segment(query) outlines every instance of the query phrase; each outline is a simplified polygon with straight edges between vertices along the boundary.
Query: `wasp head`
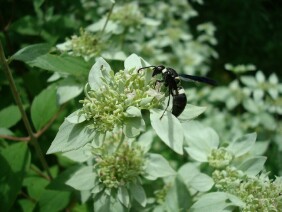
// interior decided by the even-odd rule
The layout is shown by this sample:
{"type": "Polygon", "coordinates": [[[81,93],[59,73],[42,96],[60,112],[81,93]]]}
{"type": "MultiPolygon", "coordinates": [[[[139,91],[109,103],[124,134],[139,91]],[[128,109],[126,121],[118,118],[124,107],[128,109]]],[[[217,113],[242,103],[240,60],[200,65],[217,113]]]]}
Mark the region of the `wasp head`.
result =
{"type": "Polygon", "coordinates": [[[165,68],[165,66],[161,65],[157,66],[154,67],[152,76],[154,76],[158,74],[161,74],[162,72],[165,68]]]}

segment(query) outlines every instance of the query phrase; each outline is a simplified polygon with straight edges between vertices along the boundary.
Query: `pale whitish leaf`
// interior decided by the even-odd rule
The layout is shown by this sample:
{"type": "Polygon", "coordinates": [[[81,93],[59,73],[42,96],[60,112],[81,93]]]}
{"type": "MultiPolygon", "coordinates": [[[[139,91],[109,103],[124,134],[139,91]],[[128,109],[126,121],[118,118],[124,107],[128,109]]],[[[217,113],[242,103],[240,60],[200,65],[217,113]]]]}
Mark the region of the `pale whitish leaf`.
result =
{"type": "Polygon", "coordinates": [[[180,175],[187,188],[193,188],[197,191],[205,192],[210,190],[214,184],[212,178],[205,174],[201,173],[195,165],[196,164],[188,163],[184,165],[178,170],[179,177],[180,175]]]}
{"type": "Polygon", "coordinates": [[[57,134],[50,147],[47,152],[47,154],[49,154],[57,152],[64,152],[69,151],[80,148],[93,139],[95,135],[95,131],[92,129],[87,128],[87,123],[73,124],[65,120],[62,125],[61,125],[57,134]]]}
{"type": "Polygon", "coordinates": [[[142,66],[141,59],[138,55],[134,54],[131,54],[130,56],[126,58],[124,62],[124,66],[125,70],[129,70],[134,68],[137,69],[141,68],[142,66]]]}
{"type": "Polygon", "coordinates": [[[264,154],[267,150],[270,143],[270,142],[268,139],[267,141],[263,141],[255,142],[254,146],[253,147],[250,151],[251,155],[264,155],[264,154]]]}
{"type": "Polygon", "coordinates": [[[61,78],[61,74],[60,74],[56,72],[52,74],[47,80],[47,82],[53,82],[61,78]]]}
{"type": "Polygon", "coordinates": [[[259,110],[259,106],[253,99],[247,98],[249,99],[244,99],[243,104],[244,108],[250,112],[255,113],[259,113],[260,109],[259,110]]]}
{"type": "Polygon", "coordinates": [[[137,109],[139,108],[133,106],[129,106],[126,110],[125,115],[127,117],[141,117],[142,115],[140,109],[137,109]]]}
{"type": "Polygon", "coordinates": [[[97,148],[101,147],[101,146],[103,143],[105,139],[105,133],[95,132],[95,133],[92,143],[91,141],[91,145],[95,148],[97,148]]]}
{"type": "Polygon", "coordinates": [[[147,132],[142,133],[138,138],[138,142],[139,144],[142,148],[144,152],[148,152],[151,148],[151,147],[155,134],[152,129],[152,128],[149,129],[145,131],[147,132]]]}
{"type": "Polygon", "coordinates": [[[41,92],[40,94],[35,97],[32,103],[31,108],[31,117],[34,127],[38,130],[40,130],[54,115],[58,110],[57,98],[56,93],[56,88],[53,86],[51,86],[41,92]]]}
{"type": "Polygon", "coordinates": [[[110,196],[112,195],[105,193],[107,192],[102,192],[96,195],[95,194],[94,203],[93,207],[94,206],[93,211],[98,212],[123,212],[128,211],[128,209],[126,210],[124,206],[123,206],[121,202],[116,199],[112,197],[110,196]]]}
{"type": "Polygon", "coordinates": [[[122,204],[126,207],[129,208],[130,204],[130,200],[128,191],[126,187],[123,186],[118,188],[117,197],[122,204]]]}
{"type": "Polygon", "coordinates": [[[88,82],[92,90],[98,90],[103,84],[101,77],[103,77],[108,81],[110,81],[110,74],[111,68],[109,64],[101,57],[99,58],[98,58],[96,62],[92,67],[89,73],[88,82]]]}
{"type": "Polygon", "coordinates": [[[189,147],[184,149],[189,152],[189,155],[194,159],[201,162],[206,162],[208,157],[213,149],[217,149],[219,144],[219,138],[217,134],[212,128],[208,127],[207,127],[196,121],[188,121],[190,122],[186,122],[182,123],[183,129],[185,129],[184,132],[185,140],[189,147]]]}
{"type": "Polygon", "coordinates": [[[93,211],[97,212],[101,212],[112,211],[110,210],[111,208],[111,197],[106,194],[105,192],[102,192],[95,196],[93,203],[94,201],[93,210],[93,211]]]}
{"type": "Polygon", "coordinates": [[[90,198],[92,194],[91,194],[90,190],[83,190],[85,191],[80,191],[80,200],[82,203],[86,203],[89,198],[90,198]]]}
{"type": "Polygon", "coordinates": [[[260,120],[260,122],[265,128],[266,129],[274,131],[276,129],[277,125],[277,121],[274,116],[267,112],[263,112],[259,114],[258,115],[258,116],[260,120]]]}
{"type": "Polygon", "coordinates": [[[256,78],[258,82],[262,83],[265,82],[265,78],[264,74],[260,71],[259,70],[256,74],[256,78]]]}
{"type": "Polygon", "coordinates": [[[138,183],[131,183],[129,189],[130,187],[130,192],[133,197],[141,206],[145,207],[147,202],[146,195],[144,190],[142,186],[138,183]]]}
{"type": "Polygon", "coordinates": [[[131,118],[127,118],[125,122],[125,124],[123,130],[124,134],[129,138],[132,138],[137,136],[141,133],[140,132],[145,130],[145,121],[140,117],[135,117],[131,118]]]}
{"type": "Polygon", "coordinates": [[[199,149],[192,147],[184,147],[185,151],[187,152],[190,157],[197,161],[202,162],[206,162],[208,161],[207,157],[208,159],[209,152],[203,151],[200,149],[199,149]]]}
{"type": "Polygon", "coordinates": [[[79,83],[71,79],[67,78],[68,79],[63,80],[58,83],[57,96],[58,94],[58,102],[60,105],[76,97],[80,94],[81,94],[83,90],[83,86],[79,83]]]}
{"type": "Polygon", "coordinates": [[[113,51],[109,52],[104,52],[102,53],[102,57],[108,60],[117,60],[124,61],[126,58],[126,54],[122,51],[118,51],[116,52],[113,51]]]}
{"type": "Polygon", "coordinates": [[[213,193],[204,194],[204,195],[200,197],[198,201],[192,205],[191,210],[193,212],[201,212],[208,211],[212,212],[223,211],[233,211],[237,205],[239,207],[244,207],[245,203],[235,196],[227,193],[221,192],[211,192],[213,193]]]}
{"type": "Polygon", "coordinates": [[[279,82],[277,75],[274,73],[272,73],[269,77],[269,81],[270,83],[275,85],[278,84],[278,80],[279,82]]]}
{"type": "Polygon", "coordinates": [[[177,118],[169,112],[167,111],[161,120],[160,118],[163,113],[163,110],[155,109],[151,110],[150,111],[150,116],[151,124],[156,133],[166,145],[167,145],[178,154],[183,154],[183,142],[184,138],[182,125],[181,124],[177,118]]]}
{"type": "Polygon", "coordinates": [[[0,111],[0,127],[5,128],[9,128],[16,124],[21,118],[21,114],[17,106],[15,105],[11,105],[5,108],[0,111]]]}
{"type": "Polygon", "coordinates": [[[79,148],[79,149],[66,152],[65,151],[62,155],[74,161],[81,163],[86,161],[92,156],[85,154],[85,149],[83,148],[79,148]]]}
{"type": "Polygon", "coordinates": [[[242,170],[243,172],[249,176],[255,176],[262,170],[267,159],[267,157],[261,156],[257,156],[250,158],[243,162],[243,163],[239,165],[238,169],[242,170]]]}
{"type": "Polygon", "coordinates": [[[91,190],[91,193],[97,194],[102,191],[105,187],[102,183],[97,183],[95,187],[91,190]]]}
{"type": "Polygon", "coordinates": [[[184,110],[178,118],[180,121],[184,121],[193,119],[200,115],[200,114],[204,113],[204,112],[206,109],[206,107],[201,107],[189,104],[187,104],[184,110]]]}
{"type": "Polygon", "coordinates": [[[94,171],[92,166],[88,166],[86,167],[82,167],[71,176],[69,180],[66,181],[66,184],[80,191],[86,190],[90,190],[94,188],[95,184],[96,174],[94,171]]]}
{"type": "Polygon", "coordinates": [[[213,179],[209,176],[205,174],[201,173],[200,172],[197,176],[192,179],[191,183],[191,187],[198,191],[203,192],[209,191],[212,187],[214,184],[214,183],[213,179]]]}
{"type": "Polygon", "coordinates": [[[250,133],[252,134],[247,134],[239,138],[238,138],[231,142],[227,148],[227,150],[231,151],[234,155],[235,157],[239,157],[245,154],[251,150],[256,140],[257,135],[255,134],[257,133],[250,133]]]}
{"type": "Polygon", "coordinates": [[[157,27],[160,23],[160,21],[153,19],[144,17],[144,19],[143,17],[141,21],[146,25],[157,27]]]}
{"type": "Polygon", "coordinates": [[[190,207],[192,203],[192,198],[187,188],[180,179],[176,177],[172,185],[169,189],[165,197],[165,199],[164,203],[166,207],[166,211],[171,211],[169,212],[176,211],[187,211],[190,207]]]}
{"type": "Polygon", "coordinates": [[[240,79],[242,83],[246,85],[246,86],[253,87],[253,88],[257,86],[257,82],[254,77],[248,76],[242,76],[240,79]]]}
{"type": "Polygon", "coordinates": [[[257,100],[257,101],[262,99],[264,95],[264,91],[260,89],[257,89],[253,91],[253,95],[255,100],[257,100]]]}
{"type": "Polygon", "coordinates": [[[147,179],[154,180],[160,177],[164,177],[171,176],[176,174],[175,172],[170,166],[167,160],[162,156],[158,154],[148,154],[148,157],[145,169],[146,176],[145,176],[147,179]]]}
{"type": "Polygon", "coordinates": [[[76,124],[84,122],[86,119],[85,115],[83,114],[79,114],[80,110],[76,110],[67,117],[66,118],[66,119],[69,123],[76,124]]]}

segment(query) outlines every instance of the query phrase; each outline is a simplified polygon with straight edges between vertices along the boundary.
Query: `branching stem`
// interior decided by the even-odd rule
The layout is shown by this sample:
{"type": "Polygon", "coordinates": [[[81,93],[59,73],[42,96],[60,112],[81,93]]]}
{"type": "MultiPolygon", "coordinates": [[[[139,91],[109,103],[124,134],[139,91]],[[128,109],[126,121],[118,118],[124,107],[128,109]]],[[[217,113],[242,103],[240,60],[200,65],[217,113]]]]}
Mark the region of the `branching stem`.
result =
{"type": "Polygon", "coordinates": [[[36,153],[40,160],[50,179],[52,179],[51,173],[50,173],[48,165],[37,139],[34,132],[33,132],[31,124],[24,109],[21,99],[18,92],[10,69],[6,59],[5,56],[1,41],[0,42],[0,62],[2,66],[4,72],[9,82],[9,85],[11,89],[12,93],[13,96],[16,103],[19,108],[25,127],[29,135],[30,139],[30,143],[34,146],[36,153]]]}

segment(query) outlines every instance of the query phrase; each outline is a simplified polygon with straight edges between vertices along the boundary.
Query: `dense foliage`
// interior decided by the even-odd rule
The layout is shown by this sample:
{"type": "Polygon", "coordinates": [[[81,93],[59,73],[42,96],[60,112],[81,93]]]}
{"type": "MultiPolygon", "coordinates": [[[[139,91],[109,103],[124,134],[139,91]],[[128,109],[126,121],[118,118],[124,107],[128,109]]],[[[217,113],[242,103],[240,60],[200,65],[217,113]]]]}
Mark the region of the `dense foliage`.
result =
{"type": "MultiPolygon", "coordinates": [[[[268,58],[266,63],[260,64],[261,53],[251,55],[242,51],[242,46],[230,53],[223,50],[224,30],[217,36],[215,28],[229,16],[217,14],[216,18],[210,18],[211,11],[201,15],[214,2],[171,0],[166,2],[152,1],[100,1],[78,0],[72,2],[35,0],[31,2],[6,2],[7,8],[12,7],[17,11],[13,16],[1,7],[0,60],[1,67],[0,88],[1,95],[0,112],[0,211],[10,211],[168,211],[282,211],[281,153],[282,123],[282,85],[277,74],[271,70],[261,71],[260,67],[268,68],[278,67],[275,59],[268,58]],[[137,71],[142,67],[161,64],[174,68],[177,72],[193,75],[208,75],[219,81],[217,86],[199,85],[192,82],[181,82],[189,101],[180,117],[175,117],[171,112],[172,102],[165,112],[168,99],[168,89],[161,81],[161,75],[153,76],[151,67],[137,71]]],[[[244,10],[239,11],[224,2],[218,4],[218,8],[231,8],[240,14],[233,24],[238,25],[245,21],[244,10]]],[[[261,9],[266,5],[257,3],[244,3],[245,8],[253,7],[261,9]]],[[[249,31],[259,38],[264,35],[258,28],[249,31]]],[[[267,41],[275,53],[275,41],[267,41]]],[[[242,43],[247,52],[251,52],[250,48],[242,43]]]]}

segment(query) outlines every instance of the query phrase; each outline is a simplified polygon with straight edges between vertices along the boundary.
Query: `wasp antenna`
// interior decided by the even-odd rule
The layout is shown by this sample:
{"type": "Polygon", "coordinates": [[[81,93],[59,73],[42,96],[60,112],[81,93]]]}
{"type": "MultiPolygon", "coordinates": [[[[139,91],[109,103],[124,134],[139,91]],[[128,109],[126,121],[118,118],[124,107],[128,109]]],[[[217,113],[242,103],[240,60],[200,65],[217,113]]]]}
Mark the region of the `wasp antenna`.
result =
{"type": "Polygon", "coordinates": [[[156,66],[148,66],[140,68],[139,68],[137,72],[138,72],[139,74],[140,70],[153,67],[154,68],[156,68],[156,66]]]}

